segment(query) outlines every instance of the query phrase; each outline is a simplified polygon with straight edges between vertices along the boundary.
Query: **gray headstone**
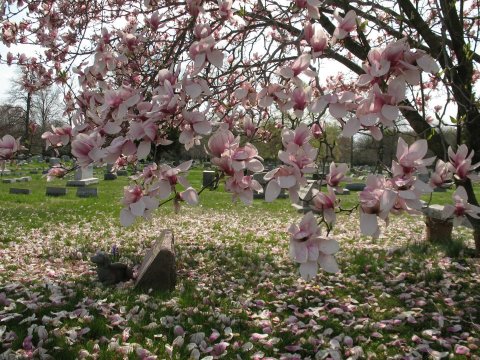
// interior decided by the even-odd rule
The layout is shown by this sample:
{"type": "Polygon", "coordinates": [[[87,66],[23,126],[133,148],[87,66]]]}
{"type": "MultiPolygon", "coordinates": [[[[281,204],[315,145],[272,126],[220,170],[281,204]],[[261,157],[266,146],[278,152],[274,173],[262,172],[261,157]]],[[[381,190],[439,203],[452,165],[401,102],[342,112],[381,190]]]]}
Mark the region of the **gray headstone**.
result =
{"type": "Polygon", "coordinates": [[[176,283],[176,270],[173,232],[170,230],[163,230],[159,238],[151,249],[147,252],[143,261],[139,269],[135,287],[146,290],[150,289],[159,290],[173,290],[176,283]]]}
{"type": "Polygon", "coordinates": [[[67,194],[67,189],[63,187],[47,187],[46,190],[46,195],[49,196],[63,196],[67,194]]]}
{"type": "Polygon", "coordinates": [[[118,170],[117,173],[118,176],[128,176],[128,171],[126,170],[118,170]]]}
{"type": "Polygon", "coordinates": [[[113,180],[117,179],[117,176],[113,170],[114,164],[110,163],[106,165],[106,171],[104,175],[104,180],[113,180]]]}
{"type": "Polygon", "coordinates": [[[268,173],[266,172],[260,172],[258,173],[254,173],[253,175],[253,179],[257,181],[262,185],[264,185],[268,182],[265,180],[264,181],[264,176],[268,173]]]}
{"type": "Polygon", "coordinates": [[[203,170],[202,185],[204,187],[213,187],[213,182],[215,178],[215,171],[205,170],[204,172],[203,170]]]}
{"type": "Polygon", "coordinates": [[[51,157],[50,159],[49,157],[49,165],[52,166],[59,164],[60,164],[60,159],[55,157],[51,157]]]}
{"type": "Polygon", "coordinates": [[[17,179],[3,179],[2,182],[5,183],[13,183],[17,182],[17,179]]]}
{"type": "Polygon", "coordinates": [[[62,155],[61,157],[62,161],[69,161],[71,160],[70,156],[66,155],[62,155]]]}
{"type": "Polygon", "coordinates": [[[67,182],[67,186],[82,187],[94,184],[98,184],[99,180],[98,178],[93,177],[93,164],[92,166],[91,164],[86,167],[83,168],[81,167],[77,169],[74,176],[74,180],[71,180],[67,182]]]}
{"type": "Polygon", "coordinates": [[[430,179],[430,177],[428,173],[421,173],[417,175],[417,178],[422,181],[426,183],[428,183],[430,179]]]}
{"type": "Polygon", "coordinates": [[[31,194],[31,189],[14,188],[10,188],[9,193],[12,194],[31,194]]]}
{"type": "Polygon", "coordinates": [[[364,183],[349,183],[345,185],[345,189],[347,189],[351,191],[363,191],[366,186],[366,184],[364,183]]]}
{"type": "Polygon", "coordinates": [[[75,171],[74,180],[81,180],[93,178],[93,167],[92,165],[88,165],[88,166],[83,168],[81,167],[80,167],[75,171]]]}
{"type": "Polygon", "coordinates": [[[25,176],[23,177],[19,178],[18,177],[17,182],[28,182],[32,180],[33,179],[29,176],[25,176]]]}
{"type": "Polygon", "coordinates": [[[83,187],[78,187],[76,192],[76,196],[79,197],[85,198],[88,197],[98,197],[98,195],[97,188],[83,187]]]}

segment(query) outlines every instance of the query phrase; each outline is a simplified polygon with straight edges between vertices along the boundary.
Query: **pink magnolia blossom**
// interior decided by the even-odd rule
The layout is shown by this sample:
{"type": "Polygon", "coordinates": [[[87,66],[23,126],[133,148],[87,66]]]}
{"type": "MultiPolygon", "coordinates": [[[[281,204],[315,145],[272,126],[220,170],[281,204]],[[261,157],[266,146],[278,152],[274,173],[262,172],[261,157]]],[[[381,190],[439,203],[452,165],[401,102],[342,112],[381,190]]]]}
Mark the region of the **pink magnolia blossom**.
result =
{"type": "Polygon", "coordinates": [[[120,217],[121,224],[124,226],[129,226],[134,223],[135,217],[148,216],[152,211],[158,207],[159,201],[153,197],[144,194],[143,190],[138,184],[133,186],[128,186],[124,188],[124,195],[123,204],[127,206],[121,210],[120,217]]]}
{"type": "Polygon", "coordinates": [[[7,135],[2,136],[4,137],[0,139],[0,160],[8,160],[13,158],[18,150],[20,150],[21,146],[20,143],[20,139],[16,139],[12,136],[7,134],[7,135]]]}
{"type": "Polygon", "coordinates": [[[326,181],[329,186],[335,189],[339,192],[343,191],[339,187],[339,183],[343,181],[348,170],[348,165],[344,163],[338,165],[338,166],[333,162],[332,161],[329,168],[329,172],[326,177],[326,181]]]}
{"type": "Polygon", "coordinates": [[[295,116],[298,118],[302,118],[305,110],[310,105],[311,101],[311,88],[309,87],[304,88],[296,87],[290,94],[290,99],[287,105],[289,108],[293,108],[295,116]]]}
{"type": "Polygon", "coordinates": [[[224,55],[221,51],[214,48],[216,44],[215,40],[211,34],[211,28],[207,25],[197,25],[195,28],[195,33],[200,40],[193,42],[189,49],[189,53],[190,57],[194,62],[194,70],[192,75],[198,74],[205,66],[207,60],[212,64],[218,68],[222,68],[224,55]],[[204,35],[208,33],[208,36],[204,36],[204,35]]]}
{"type": "Polygon", "coordinates": [[[70,141],[73,135],[72,133],[72,129],[70,126],[56,127],[52,125],[52,132],[46,132],[42,134],[42,139],[46,140],[46,146],[47,150],[50,145],[55,147],[67,145],[70,141]]]}
{"type": "Polygon", "coordinates": [[[333,188],[328,185],[328,194],[321,192],[316,189],[312,190],[312,201],[311,208],[316,211],[322,213],[325,220],[329,225],[334,225],[336,221],[336,217],[335,210],[338,202],[333,188]]]}
{"type": "Polygon", "coordinates": [[[236,171],[247,169],[253,172],[258,172],[263,171],[264,168],[261,162],[262,158],[258,156],[258,151],[255,146],[247,142],[244,147],[237,147],[231,148],[226,151],[222,154],[222,157],[228,157],[232,159],[232,168],[236,171]]]}
{"type": "Polygon", "coordinates": [[[239,146],[240,138],[235,138],[232,132],[226,129],[221,127],[209,138],[208,143],[208,148],[213,157],[221,157],[223,153],[231,148],[235,148],[239,146]]]}
{"type": "Polygon", "coordinates": [[[232,0],[218,0],[218,5],[219,7],[218,11],[220,16],[225,19],[229,19],[233,17],[232,4],[232,0]]]}
{"type": "Polygon", "coordinates": [[[466,145],[464,143],[458,147],[457,152],[454,152],[450,146],[448,150],[449,162],[447,165],[452,173],[453,172],[458,179],[463,180],[469,178],[472,180],[476,180],[480,179],[480,177],[472,172],[480,166],[480,162],[476,164],[472,165],[471,163],[474,155],[474,151],[469,151],[466,145]]]}
{"type": "MultiPolygon", "coordinates": [[[[157,176],[157,178],[160,179],[152,184],[152,194],[159,197],[160,199],[164,199],[168,198],[175,189],[177,184],[181,185],[186,189],[191,188],[189,183],[186,177],[187,173],[190,168],[192,164],[192,159],[172,168],[168,165],[164,164],[160,165],[157,176]]],[[[192,194],[187,193],[186,196],[189,195],[189,198],[192,198],[192,194]]]]}
{"type": "Polygon", "coordinates": [[[317,23],[311,24],[310,22],[306,22],[304,29],[304,35],[305,39],[310,46],[312,51],[312,57],[317,58],[322,55],[324,51],[328,44],[328,37],[326,33],[321,26],[317,23]]]}
{"type": "Polygon", "coordinates": [[[452,176],[452,174],[449,169],[448,165],[443,161],[440,159],[438,159],[435,167],[435,171],[432,173],[430,178],[429,185],[433,188],[437,187],[441,187],[446,181],[451,180],[452,176]]]}
{"type": "Polygon", "coordinates": [[[323,135],[323,130],[321,126],[317,123],[314,123],[311,128],[311,130],[312,134],[315,139],[320,139],[323,135]]]}
{"type": "Polygon", "coordinates": [[[351,32],[355,30],[357,26],[356,21],[356,15],[355,11],[351,10],[346,13],[345,17],[342,18],[339,13],[339,8],[337,8],[334,13],[334,16],[338,23],[333,34],[333,38],[340,40],[346,38],[351,32]]]}
{"type": "Polygon", "coordinates": [[[282,165],[278,168],[271,170],[263,177],[268,183],[265,192],[265,201],[270,202],[274,201],[279,196],[282,189],[286,189],[289,190],[290,198],[295,203],[298,199],[298,191],[302,185],[306,185],[306,180],[297,166],[282,165]]]}
{"type": "Polygon", "coordinates": [[[104,143],[105,139],[97,133],[93,133],[89,135],[81,133],[82,134],[78,134],[72,142],[72,154],[77,158],[77,162],[80,166],[84,167],[95,161],[100,161],[105,157],[105,152],[100,149],[104,143]]]}
{"type": "Polygon", "coordinates": [[[253,179],[253,176],[244,176],[242,171],[236,171],[234,175],[226,180],[225,186],[225,190],[233,193],[233,198],[235,201],[238,197],[244,204],[249,205],[253,204],[253,190],[259,193],[263,192],[263,189],[259,182],[253,179]]]}
{"type": "Polygon", "coordinates": [[[207,120],[202,112],[196,111],[189,112],[184,110],[182,113],[184,120],[181,128],[182,130],[179,139],[180,143],[185,145],[186,150],[188,150],[200,139],[202,138],[197,135],[206,135],[210,133],[212,128],[211,123],[207,120]]]}
{"type": "Polygon", "coordinates": [[[394,176],[400,176],[413,174],[416,171],[423,173],[427,172],[426,166],[432,165],[435,159],[435,157],[424,159],[424,157],[427,153],[428,149],[427,141],[423,139],[418,140],[409,146],[402,138],[399,138],[397,146],[396,156],[399,163],[392,161],[392,171],[394,176]]]}
{"type": "Polygon", "coordinates": [[[395,192],[387,188],[387,184],[384,177],[372,175],[368,175],[366,182],[366,186],[363,191],[359,193],[360,203],[360,227],[362,234],[369,236],[378,237],[380,233],[377,216],[387,222],[390,211],[395,204],[396,198],[397,196],[395,192]]]}
{"type": "Polygon", "coordinates": [[[299,225],[293,224],[289,227],[290,239],[290,256],[295,262],[300,263],[300,275],[306,280],[313,279],[317,274],[319,264],[325,271],[334,273],[338,271],[338,266],[333,255],[340,249],[337,241],[333,239],[326,239],[321,237],[320,229],[312,212],[308,212],[302,219],[299,225]]]}
{"type": "Polygon", "coordinates": [[[320,17],[319,9],[318,8],[321,4],[322,3],[318,0],[295,0],[295,3],[299,9],[307,9],[308,15],[310,17],[314,19],[319,19],[320,17]]]}
{"type": "Polygon", "coordinates": [[[306,72],[309,67],[311,59],[311,55],[309,54],[302,54],[289,66],[282,67],[279,72],[280,75],[285,78],[290,79],[296,77],[302,73],[306,72]]]}
{"type": "Polygon", "coordinates": [[[47,182],[51,181],[56,178],[62,178],[68,173],[67,169],[64,168],[59,166],[54,166],[48,170],[48,172],[46,175],[47,182]]]}
{"type": "Polygon", "coordinates": [[[290,144],[294,144],[301,147],[308,143],[312,136],[311,131],[305,123],[300,123],[295,130],[286,129],[286,128],[282,130],[282,142],[285,147],[288,148],[290,144]]]}
{"type": "Polygon", "coordinates": [[[469,216],[475,219],[480,219],[480,207],[473,205],[468,203],[468,194],[463,186],[459,186],[456,190],[452,196],[455,205],[448,204],[444,206],[443,215],[446,218],[454,217],[453,224],[456,226],[461,225],[464,220],[465,216],[469,216]]]}

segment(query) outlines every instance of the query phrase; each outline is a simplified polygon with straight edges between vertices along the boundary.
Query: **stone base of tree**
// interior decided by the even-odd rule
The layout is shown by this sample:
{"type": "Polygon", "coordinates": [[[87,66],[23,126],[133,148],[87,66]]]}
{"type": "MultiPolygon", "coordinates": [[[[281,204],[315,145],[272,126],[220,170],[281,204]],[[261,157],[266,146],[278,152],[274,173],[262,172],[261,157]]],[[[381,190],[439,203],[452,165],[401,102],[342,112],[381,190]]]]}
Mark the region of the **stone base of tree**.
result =
{"type": "Polygon", "coordinates": [[[432,217],[426,216],[425,220],[426,226],[426,240],[435,243],[444,243],[451,242],[452,240],[453,221],[450,219],[440,219],[432,217]]]}

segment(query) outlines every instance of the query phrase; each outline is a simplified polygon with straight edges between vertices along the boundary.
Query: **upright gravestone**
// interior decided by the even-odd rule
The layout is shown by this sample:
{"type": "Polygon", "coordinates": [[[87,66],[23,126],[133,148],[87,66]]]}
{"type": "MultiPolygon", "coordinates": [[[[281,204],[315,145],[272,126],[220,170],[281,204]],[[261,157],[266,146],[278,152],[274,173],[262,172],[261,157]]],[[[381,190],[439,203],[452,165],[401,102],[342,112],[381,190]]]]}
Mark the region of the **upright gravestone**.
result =
{"type": "Polygon", "coordinates": [[[49,165],[52,167],[56,165],[60,164],[60,159],[56,157],[53,157],[49,158],[49,165]]]}
{"type": "Polygon", "coordinates": [[[314,182],[309,182],[307,186],[301,188],[298,192],[299,197],[299,201],[296,203],[291,205],[298,211],[301,212],[306,212],[311,211],[310,204],[311,201],[313,197],[313,191],[316,187],[314,182]]]}
{"type": "Polygon", "coordinates": [[[80,167],[76,170],[75,174],[74,179],[67,182],[67,186],[73,186],[78,187],[87,186],[92,184],[96,184],[99,182],[98,178],[93,177],[93,166],[91,165],[86,166],[88,167],[80,167]]]}
{"type": "Polygon", "coordinates": [[[11,171],[10,170],[6,168],[6,161],[2,160],[4,161],[0,161],[0,176],[6,175],[10,175],[11,173],[11,171]]]}
{"type": "Polygon", "coordinates": [[[107,163],[106,171],[104,175],[104,180],[113,180],[117,179],[117,175],[114,173],[113,168],[114,164],[109,163],[108,165],[107,163]]]}
{"type": "Polygon", "coordinates": [[[31,189],[21,188],[10,188],[9,193],[12,194],[27,194],[25,195],[31,194],[31,189]]]}
{"type": "Polygon", "coordinates": [[[163,230],[159,238],[151,249],[147,251],[143,261],[139,269],[135,287],[145,290],[153,289],[156,290],[173,290],[176,283],[176,270],[173,232],[170,230],[163,230]]]}
{"type": "Polygon", "coordinates": [[[202,185],[204,187],[213,188],[215,176],[215,171],[205,170],[204,172],[203,170],[202,185]]]}
{"type": "Polygon", "coordinates": [[[46,195],[49,196],[65,196],[67,193],[67,189],[63,187],[47,187],[46,190],[46,195]]]}

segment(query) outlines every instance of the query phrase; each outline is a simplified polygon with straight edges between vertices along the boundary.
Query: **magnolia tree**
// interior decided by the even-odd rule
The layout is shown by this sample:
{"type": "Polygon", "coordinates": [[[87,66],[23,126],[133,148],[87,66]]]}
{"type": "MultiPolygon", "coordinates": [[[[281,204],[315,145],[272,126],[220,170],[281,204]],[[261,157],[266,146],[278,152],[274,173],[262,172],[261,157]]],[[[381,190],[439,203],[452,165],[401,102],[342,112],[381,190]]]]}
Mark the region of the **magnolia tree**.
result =
{"type": "MultiPolygon", "coordinates": [[[[379,218],[387,222],[390,214],[418,213],[422,206],[420,198],[453,177],[458,186],[453,198],[454,205],[445,208],[445,216],[466,217],[473,222],[477,249],[480,250],[479,210],[471,182],[480,152],[480,118],[475,103],[474,84],[478,77],[476,65],[480,58],[474,51],[478,32],[478,4],[474,1],[339,1],[301,0],[282,2],[266,0],[244,1],[213,1],[191,0],[176,2],[152,0],[74,1],[8,0],[3,5],[2,39],[4,44],[37,44],[42,47],[42,56],[8,53],[3,58],[4,63],[21,65],[25,71],[24,86],[29,92],[55,82],[64,85],[66,108],[75,126],[52,129],[43,135],[49,146],[57,147],[70,143],[79,167],[95,163],[114,163],[119,166],[147,159],[154,150],[161,153],[164,146],[179,141],[188,151],[208,135],[208,151],[218,171],[214,183],[223,182],[233,198],[251,204],[254,191],[263,191],[253,174],[264,170],[263,161],[252,141],[269,139],[268,124],[275,122],[282,130],[283,149],[278,154],[281,165],[266,174],[265,199],[272,202],[284,189],[295,202],[299,189],[307,183],[306,176],[316,171],[317,148],[313,146],[312,137],[323,138],[322,121],[328,114],[340,124],[343,136],[350,137],[362,131],[380,141],[385,129],[395,129],[399,120],[405,118],[421,138],[409,147],[401,138],[388,176],[369,175],[366,188],[359,195],[360,230],[364,235],[379,236],[379,218]],[[457,125],[457,149],[448,148],[440,135],[448,105],[454,104],[458,112],[452,120],[457,125]],[[417,173],[426,173],[429,166],[436,166],[428,184],[417,178],[417,173]],[[442,105],[432,103],[434,98],[442,98],[442,105]],[[429,148],[438,158],[426,156],[429,148]],[[336,68],[345,69],[336,75],[336,68]]],[[[289,228],[291,256],[300,266],[301,275],[307,279],[316,275],[319,266],[332,273],[338,270],[334,256],[340,245],[329,235],[339,209],[335,193],[347,170],[346,166],[332,163],[326,178],[327,192],[316,192],[310,202],[313,210],[289,228]]],[[[130,226],[137,217],[148,217],[159,205],[171,201],[177,209],[182,202],[197,204],[199,193],[185,179],[192,162],[185,162],[176,167],[154,163],[146,167],[124,191],[121,224],[130,226]]],[[[10,159],[19,147],[18,141],[7,135],[0,141],[0,159],[10,159]]],[[[63,176],[69,169],[55,167],[48,176],[63,176]]]]}

